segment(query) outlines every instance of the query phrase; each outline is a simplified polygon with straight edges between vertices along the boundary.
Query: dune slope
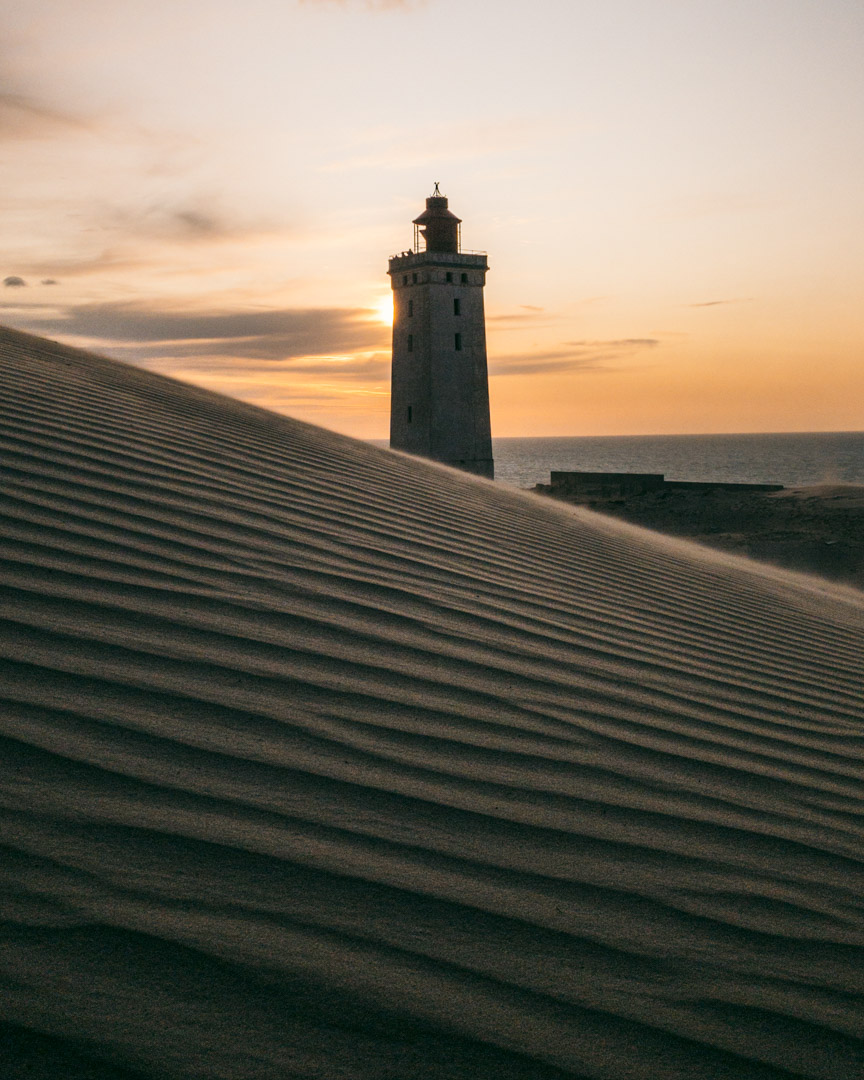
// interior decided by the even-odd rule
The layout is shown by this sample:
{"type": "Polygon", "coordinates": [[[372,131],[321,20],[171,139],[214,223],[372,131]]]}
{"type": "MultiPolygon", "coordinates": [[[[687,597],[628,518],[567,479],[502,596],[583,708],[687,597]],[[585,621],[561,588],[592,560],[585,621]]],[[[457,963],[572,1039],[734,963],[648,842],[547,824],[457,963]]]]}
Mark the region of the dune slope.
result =
{"type": "Polygon", "coordinates": [[[432,1078],[671,1080],[802,1077],[841,1080],[864,1074],[864,1009],[862,597],[463,476],[38,338],[0,330],[0,717],[0,1010],[14,1075],[54,1075],[65,1054],[69,1076],[357,1080],[432,1078]]]}

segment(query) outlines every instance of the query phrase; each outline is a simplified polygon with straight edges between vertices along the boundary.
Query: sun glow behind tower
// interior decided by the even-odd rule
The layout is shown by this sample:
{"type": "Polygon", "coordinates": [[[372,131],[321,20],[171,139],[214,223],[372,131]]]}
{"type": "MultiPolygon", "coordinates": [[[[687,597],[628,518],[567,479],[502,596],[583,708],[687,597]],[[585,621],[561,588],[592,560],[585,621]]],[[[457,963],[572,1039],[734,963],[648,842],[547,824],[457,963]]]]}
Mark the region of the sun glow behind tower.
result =
{"type": "Polygon", "coordinates": [[[372,309],[375,314],[375,320],[391,327],[394,320],[394,307],[392,295],[385,295],[375,302],[372,309]]]}

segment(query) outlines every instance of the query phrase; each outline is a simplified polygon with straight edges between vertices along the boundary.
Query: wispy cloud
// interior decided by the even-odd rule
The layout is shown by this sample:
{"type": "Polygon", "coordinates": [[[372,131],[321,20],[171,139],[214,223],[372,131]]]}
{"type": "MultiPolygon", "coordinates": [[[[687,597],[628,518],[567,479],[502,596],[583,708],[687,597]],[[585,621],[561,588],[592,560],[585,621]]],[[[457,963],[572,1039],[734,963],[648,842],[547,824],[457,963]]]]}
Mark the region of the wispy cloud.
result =
{"type": "Polygon", "coordinates": [[[17,58],[0,25],[0,52],[9,68],[0,79],[0,147],[5,147],[0,207],[4,222],[3,247],[15,273],[31,279],[80,278],[176,265],[206,277],[213,269],[194,265],[195,252],[216,244],[252,245],[290,233],[280,205],[272,221],[254,200],[231,199],[221,178],[207,175],[205,141],[196,135],[148,125],[124,112],[122,104],[105,95],[96,109],[84,94],[78,104],[67,107],[62,75],[50,69],[41,71],[27,51],[24,59],[17,58]]]}
{"type": "Polygon", "coordinates": [[[301,357],[345,354],[384,347],[389,339],[389,328],[373,319],[371,311],[361,308],[329,308],[195,312],[175,306],[161,306],[135,302],[103,302],[70,307],[52,316],[39,315],[27,319],[27,327],[39,333],[55,334],[113,346],[137,346],[138,356],[205,357],[226,357],[278,361],[301,357]]]}
{"type": "Polygon", "coordinates": [[[720,299],[701,302],[691,303],[685,306],[692,308],[714,307],[713,306],[733,304],[748,302],[752,298],[730,298],[728,299],[720,299]]]}
{"type": "Polygon", "coordinates": [[[127,349],[121,349],[120,354],[124,360],[135,360],[143,366],[192,381],[201,381],[205,376],[215,384],[226,386],[233,382],[269,384],[287,374],[317,381],[323,379],[341,384],[350,383],[375,383],[385,379],[389,372],[390,352],[375,351],[341,355],[316,355],[288,358],[279,363],[246,357],[222,357],[170,356],[151,358],[141,355],[147,351],[135,345],[127,349]]]}
{"type": "Polygon", "coordinates": [[[604,340],[579,340],[566,342],[567,345],[580,348],[587,347],[591,348],[598,347],[617,350],[657,346],[660,340],[653,338],[635,338],[604,340]]]}
{"type": "Polygon", "coordinates": [[[27,94],[0,91],[0,141],[6,141],[49,138],[59,134],[90,129],[89,121],[46,104],[27,94]]]}
{"type": "MultiPolygon", "coordinates": [[[[91,254],[81,255],[66,255],[53,258],[49,257],[34,259],[27,262],[25,271],[33,276],[54,275],[75,279],[110,272],[137,270],[149,265],[157,258],[153,254],[113,247],[108,247],[91,254]]],[[[50,277],[42,284],[57,283],[56,278],[50,277]]]]}
{"type": "Polygon", "coordinates": [[[600,365],[597,358],[579,355],[571,349],[559,349],[519,355],[499,357],[490,362],[489,371],[491,376],[531,374],[572,371],[597,370],[600,365]]]}
{"type": "Polygon", "coordinates": [[[487,316],[487,322],[491,323],[502,324],[534,325],[540,322],[547,322],[552,317],[543,313],[543,309],[537,308],[538,309],[521,310],[517,312],[510,312],[487,316]]]}
{"type": "Polygon", "coordinates": [[[558,314],[546,311],[543,307],[531,305],[519,305],[519,310],[488,315],[486,320],[491,329],[497,333],[503,331],[532,329],[552,325],[562,317],[558,314]]]}
{"type": "Polygon", "coordinates": [[[508,375],[608,371],[613,363],[640,350],[654,348],[660,341],[654,338],[632,338],[627,339],[571,341],[563,343],[563,348],[533,353],[522,353],[510,356],[499,357],[490,363],[490,374],[495,376],[508,375]]]}
{"type": "Polygon", "coordinates": [[[90,215],[103,231],[112,232],[125,239],[149,238],[159,240],[179,240],[185,243],[194,242],[205,243],[239,239],[249,241],[278,230],[283,232],[285,227],[272,222],[242,216],[219,207],[214,199],[201,192],[187,195],[182,201],[165,201],[153,198],[133,203],[108,203],[90,208],[90,215]]]}
{"type": "Polygon", "coordinates": [[[50,255],[20,260],[17,265],[21,272],[43,280],[42,284],[57,284],[57,278],[76,279],[166,266],[170,262],[187,269],[193,266],[202,279],[225,268],[224,258],[217,265],[201,263],[208,246],[234,246],[239,257],[245,257],[252,246],[283,241],[294,233],[286,223],[232,212],[217,206],[205,195],[197,196],[193,193],[177,203],[147,199],[134,204],[85,201],[77,203],[75,214],[84,223],[81,232],[91,249],[74,254],[50,255]]]}

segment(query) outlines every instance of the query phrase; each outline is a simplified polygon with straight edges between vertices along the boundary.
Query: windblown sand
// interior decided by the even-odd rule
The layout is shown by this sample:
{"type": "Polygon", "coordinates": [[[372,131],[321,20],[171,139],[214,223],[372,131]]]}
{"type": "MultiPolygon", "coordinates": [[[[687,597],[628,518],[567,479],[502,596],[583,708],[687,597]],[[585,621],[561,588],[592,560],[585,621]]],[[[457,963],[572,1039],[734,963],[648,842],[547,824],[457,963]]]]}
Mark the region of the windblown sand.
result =
{"type": "MultiPolygon", "coordinates": [[[[813,573],[864,590],[864,486],[845,484],[822,484],[765,492],[748,488],[695,490],[679,488],[592,500],[586,506],[660,532],[698,541],[734,554],[745,555],[801,572],[813,573]]],[[[572,504],[586,501],[570,495],[554,493],[548,485],[538,485],[534,490],[572,504]]]]}
{"type": "Polygon", "coordinates": [[[0,330],[0,451],[2,455],[0,993],[8,1077],[162,1077],[240,1080],[413,1080],[417,1078],[676,1080],[803,1077],[848,1080],[864,1075],[864,955],[862,594],[722,555],[387,452],[67,347],[0,330]]]}

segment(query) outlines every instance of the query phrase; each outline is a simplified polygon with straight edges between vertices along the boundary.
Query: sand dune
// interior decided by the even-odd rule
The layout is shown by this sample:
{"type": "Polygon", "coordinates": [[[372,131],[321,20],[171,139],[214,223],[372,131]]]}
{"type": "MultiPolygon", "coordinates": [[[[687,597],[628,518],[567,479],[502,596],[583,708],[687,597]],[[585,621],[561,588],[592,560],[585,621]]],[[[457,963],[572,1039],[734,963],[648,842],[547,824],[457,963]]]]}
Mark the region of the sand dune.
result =
{"type": "Polygon", "coordinates": [[[708,551],[375,448],[69,348],[3,329],[0,333],[0,450],[2,454],[0,683],[3,765],[0,787],[0,1005],[12,1076],[361,1080],[431,1078],[669,1080],[800,1077],[845,1080],[864,1075],[864,828],[862,650],[864,598],[858,593],[708,551]]]}

